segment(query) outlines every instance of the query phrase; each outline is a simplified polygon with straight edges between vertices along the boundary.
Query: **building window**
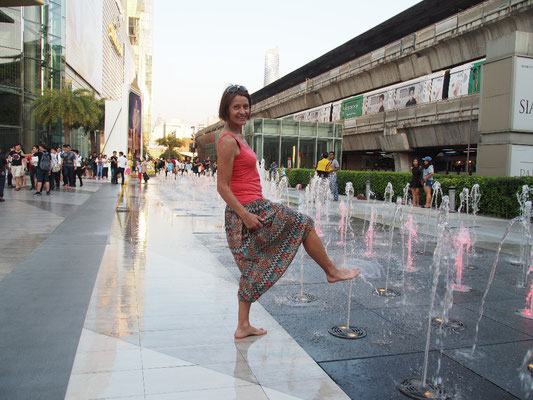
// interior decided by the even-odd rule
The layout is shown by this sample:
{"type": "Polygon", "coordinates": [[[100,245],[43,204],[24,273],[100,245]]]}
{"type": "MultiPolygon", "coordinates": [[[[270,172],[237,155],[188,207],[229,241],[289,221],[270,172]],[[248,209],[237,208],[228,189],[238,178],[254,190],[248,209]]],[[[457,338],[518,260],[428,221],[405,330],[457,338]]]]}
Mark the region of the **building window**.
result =
{"type": "Polygon", "coordinates": [[[133,17],[129,17],[128,29],[128,33],[130,40],[131,45],[138,45],[139,41],[139,36],[138,38],[139,30],[139,18],[133,17]]]}

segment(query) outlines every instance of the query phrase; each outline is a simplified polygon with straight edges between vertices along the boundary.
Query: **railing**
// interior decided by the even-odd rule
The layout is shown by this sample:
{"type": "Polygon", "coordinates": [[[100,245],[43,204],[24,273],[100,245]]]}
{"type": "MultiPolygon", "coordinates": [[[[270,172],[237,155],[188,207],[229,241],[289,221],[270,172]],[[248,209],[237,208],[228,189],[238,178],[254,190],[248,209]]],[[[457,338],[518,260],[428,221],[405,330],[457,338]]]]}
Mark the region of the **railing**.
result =
{"type": "Polygon", "coordinates": [[[259,103],[255,107],[256,113],[269,108],[273,105],[281,103],[294,97],[302,96],[306,93],[319,90],[324,87],[358,74],[378,64],[433,46],[439,42],[479,28],[483,24],[508,16],[515,10],[533,5],[533,0],[489,0],[455,15],[445,20],[436,23],[404,38],[356,59],[291,88],[259,103]]]}
{"type": "Polygon", "coordinates": [[[419,105],[412,107],[393,110],[371,115],[364,115],[359,117],[346,120],[344,126],[345,128],[344,135],[356,134],[382,131],[385,135],[396,129],[400,129],[408,126],[432,124],[438,123],[440,119],[447,122],[452,121],[477,120],[479,111],[479,94],[475,94],[452,99],[443,100],[433,103],[419,105]]]}

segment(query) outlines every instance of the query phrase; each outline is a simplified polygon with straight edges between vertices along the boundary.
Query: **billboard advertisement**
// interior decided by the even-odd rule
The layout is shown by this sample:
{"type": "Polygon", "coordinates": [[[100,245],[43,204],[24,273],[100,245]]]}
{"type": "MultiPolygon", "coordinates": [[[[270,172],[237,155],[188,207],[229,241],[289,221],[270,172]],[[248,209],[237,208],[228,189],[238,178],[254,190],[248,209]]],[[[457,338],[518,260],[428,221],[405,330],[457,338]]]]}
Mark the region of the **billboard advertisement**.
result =
{"type": "Polygon", "coordinates": [[[363,96],[356,96],[358,97],[351,98],[342,102],[342,119],[348,119],[360,116],[362,115],[363,107],[363,96]]]}
{"type": "Polygon", "coordinates": [[[471,68],[473,64],[471,63],[465,65],[451,69],[450,72],[450,78],[449,87],[448,98],[454,98],[470,94],[469,93],[470,77],[471,68]]]}
{"type": "Polygon", "coordinates": [[[365,95],[363,114],[367,115],[370,114],[374,114],[390,110],[394,108],[394,90],[389,91],[365,95]]]}
{"type": "Polygon", "coordinates": [[[533,131],[533,58],[517,57],[515,61],[513,110],[512,121],[512,129],[522,131],[533,131]]]}
{"type": "Polygon", "coordinates": [[[103,19],[103,0],[69,0],[65,2],[66,4],[66,62],[98,92],[102,93],[103,49],[102,27],[103,19]]]}
{"type": "Polygon", "coordinates": [[[130,91],[129,96],[128,130],[128,155],[132,157],[133,160],[141,157],[142,147],[142,102],[140,96],[130,91]]]}

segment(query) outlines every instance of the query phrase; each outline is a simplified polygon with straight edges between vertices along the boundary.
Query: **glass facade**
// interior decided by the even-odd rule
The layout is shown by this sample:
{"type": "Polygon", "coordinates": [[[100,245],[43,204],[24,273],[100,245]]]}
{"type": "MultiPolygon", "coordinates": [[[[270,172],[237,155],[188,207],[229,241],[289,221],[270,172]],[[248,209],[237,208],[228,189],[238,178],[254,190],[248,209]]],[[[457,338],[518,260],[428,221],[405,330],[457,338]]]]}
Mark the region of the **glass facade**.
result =
{"type": "MultiPolygon", "coordinates": [[[[342,159],[342,137],[343,129],[341,124],[316,123],[287,120],[252,119],[245,125],[245,138],[256,153],[259,159],[264,159],[267,167],[275,160],[279,166],[291,164],[292,168],[314,168],[321,153],[325,152],[334,151],[337,159],[342,159]]],[[[217,133],[217,141],[220,133],[217,133]]]]}
{"type": "Polygon", "coordinates": [[[45,0],[45,6],[17,7],[7,7],[0,10],[14,22],[0,22],[0,147],[4,150],[21,141],[26,151],[34,144],[42,142],[58,146],[62,141],[61,125],[44,127],[37,124],[32,108],[32,101],[47,88],[61,88],[64,75],[65,11],[65,0],[45,0]]]}

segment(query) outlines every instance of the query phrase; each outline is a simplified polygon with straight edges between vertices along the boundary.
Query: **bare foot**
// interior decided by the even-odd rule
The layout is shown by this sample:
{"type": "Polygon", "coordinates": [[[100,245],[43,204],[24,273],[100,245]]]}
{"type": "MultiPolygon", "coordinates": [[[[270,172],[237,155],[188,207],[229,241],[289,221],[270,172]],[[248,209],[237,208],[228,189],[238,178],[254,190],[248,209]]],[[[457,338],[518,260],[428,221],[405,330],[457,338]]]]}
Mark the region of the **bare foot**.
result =
{"type": "Polygon", "coordinates": [[[327,279],[329,283],[332,283],[340,281],[353,279],[357,277],[360,273],[360,270],[357,268],[352,269],[336,268],[335,270],[329,273],[326,273],[327,279]]]}
{"type": "Polygon", "coordinates": [[[234,335],[235,339],[242,339],[249,336],[255,335],[260,336],[260,335],[264,335],[268,332],[264,329],[260,328],[256,328],[250,325],[250,326],[242,328],[237,328],[234,335]]]}

